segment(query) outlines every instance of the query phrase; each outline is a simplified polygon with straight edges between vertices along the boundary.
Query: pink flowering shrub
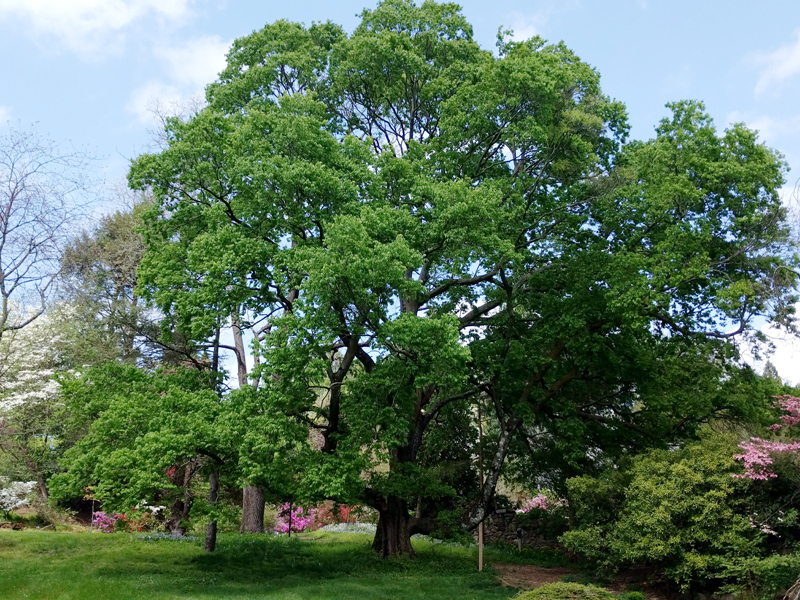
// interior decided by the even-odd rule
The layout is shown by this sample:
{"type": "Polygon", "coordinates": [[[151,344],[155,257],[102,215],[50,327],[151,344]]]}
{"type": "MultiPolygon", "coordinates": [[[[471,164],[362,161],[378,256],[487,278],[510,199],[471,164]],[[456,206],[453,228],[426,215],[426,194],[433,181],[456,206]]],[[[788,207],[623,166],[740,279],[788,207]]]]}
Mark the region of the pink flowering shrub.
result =
{"type": "Polygon", "coordinates": [[[114,513],[113,515],[100,511],[94,513],[94,517],[92,521],[93,525],[99,530],[105,533],[111,533],[117,530],[119,521],[125,522],[126,516],[123,514],[114,513]]]}
{"type": "Polygon", "coordinates": [[[548,510],[548,502],[547,498],[544,494],[540,493],[532,499],[527,500],[525,504],[522,508],[517,510],[517,512],[522,513],[527,513],[533,509],[548,510]]]}
{"type": "Polygon", "coordinates": [[[343,505],[339,505],[339,514],[336,523],[356,523],[356,513],[361,509],[360,505],[351,506],[343,505]]]}
{"type": "MultiPolygon", "coordinates": [[[[800,442],[779,442],[766,440],[756,437],[751,437],[749,441],[740,443],[739,446],[744,452],[733,457],[743,462],[746,473],[733,476],[737,478],[746,478],[754,480],[765,480],[777,476],[771,468],[773,461],[772,454],[787,453],[800,453],[800,442]]],[[[786,427],[791,427],[800,424],[800,398],[784,395],[777,398],[777,405],[786,413],[779,418],[781,422],[770,427],[774,432],[786,427]]]]}
{"type": "Polygon", "coordinates": [[[275,519],[275,531],[281,533],[288,533],[291,520],[291,531],[297,533],[301,532],[307,529],[311,530],[319,528],[314,526],[316,522],[317,510],[312,508],[312,509],[305,510],[302,506],[298,506],[290,510],[291,505],[287,503],[282,506],[275,519]]]}
{"type": "Polygon", "coordinates": [[[309,528],[314,529],[330,524],[349,523],[353,523],[357,522],[357,516],[361,513],[362,509],[360,505],[341,505],[330,503],[324,503],[316,508],[315,519],[315,523],[309,528]]]}

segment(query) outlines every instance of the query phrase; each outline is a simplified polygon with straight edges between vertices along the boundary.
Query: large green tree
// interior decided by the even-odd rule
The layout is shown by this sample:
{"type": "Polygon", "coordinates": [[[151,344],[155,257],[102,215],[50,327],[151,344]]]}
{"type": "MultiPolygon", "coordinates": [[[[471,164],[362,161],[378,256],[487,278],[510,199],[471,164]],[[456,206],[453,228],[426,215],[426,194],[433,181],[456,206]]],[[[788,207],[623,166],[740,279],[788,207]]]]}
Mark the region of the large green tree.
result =
{"type": "Polygon", "coordinates": [[[139,156],[128,175],[132,187],[151,190],[157,202],[145,217],[147,250],[138,273],[141,288],[184,334],[198,341],[212,338],[221,322],[254,329],[255,369],[250,373],[240,351],[240,382],[267,384],[281,399],[280,410],[318,433],[319,452],[310,454],[303,475],[319,494],[340,499],[359,497],[381,513],[374,546],[385,555],[412,553],[410,535],[431,526],[425,515],[410,515],[409,502],[454,493],[421,457],[428,439],[453,420],[442,416],[446,408],[470,419],[477,400],[492,407],[497,433],[483,495],[468,522],[473,527],[485,517],[512,440],[522,426],[564,436],[581,427],[602,426],[611,445],[617,432],[674,431],[683,418],[720,411],[719,396],[663,393],[651,372],[677,372],[677,361],[720,366],[705,379],[719,382],[732,353],[726,338],[749,329],[756,315],[789,319],[787,292],[793,280],[781,269],[782,213],[777,191],[783,181],[783,162],[742,125],[719,135],[699,103],[676,103],[650,142],[623,145],[627,130],[624,107],[601,93],[598,73],[562,44],[499,38],[497,56],[479,47],[457,5],[394,0],[362,13],[362,22],[350,36],[331,23],[308,26],[279,21],[235,42],[219,80],[207,88],[208,106],[187,121],[168,122],[169,145],[161,154],[139,156]]]}

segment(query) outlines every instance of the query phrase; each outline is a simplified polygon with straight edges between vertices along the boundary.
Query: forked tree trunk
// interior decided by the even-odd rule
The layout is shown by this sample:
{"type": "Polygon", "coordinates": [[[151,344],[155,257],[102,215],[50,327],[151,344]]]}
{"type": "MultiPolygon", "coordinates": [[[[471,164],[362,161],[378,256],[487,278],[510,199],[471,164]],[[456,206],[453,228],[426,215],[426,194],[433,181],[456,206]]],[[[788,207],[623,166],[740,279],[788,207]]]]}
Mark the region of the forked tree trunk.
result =
{"type": "Polygon", "coordinates": [[[240,533],[264,533],[264,516],[265,504],[264,491],[261,487],[246,485],[243,490],[243,506],[242,517],[240,527],[240,533]]]}
{"type": "Polygon", "coordinates": [[[396,496],[389,496],[378,509],[379,517],[376,534],[373,543],[373,549],[380,553],[382,557],[395,557],[403,555],[411,557],[416,556],[410,541],[412,530],[411,522],[406,501],[396,496]]]}
{"type": "MultiPolygon", "coordinates": [[[[204,546],[204,552],[212,552],[215,550],[217,534],[217,521],[214,517],[207,525],[204,546]]],[[[213,510],[216,506],[218,500],[219,478],[219,474],[216,469],[210,474],[209,481],[209,492],[208,501],[213,510]]]]}

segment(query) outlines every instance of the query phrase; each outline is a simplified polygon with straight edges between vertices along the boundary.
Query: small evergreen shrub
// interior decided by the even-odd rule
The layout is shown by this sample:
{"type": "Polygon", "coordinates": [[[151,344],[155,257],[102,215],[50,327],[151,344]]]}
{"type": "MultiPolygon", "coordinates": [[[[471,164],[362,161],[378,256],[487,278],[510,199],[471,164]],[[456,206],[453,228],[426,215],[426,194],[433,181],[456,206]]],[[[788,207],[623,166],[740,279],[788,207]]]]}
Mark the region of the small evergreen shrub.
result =
{"type": "Polygon", "coordinates": [[[616,596],[604,589],[593,586],[574,583],[568,583],[560,582],[548,584],[516,596],[514,600],[616,600],[616,596]]]}
{"type": "Polygon", "coordinates": [[[632,591],[628,592],[623,592],[618,596],[618,600],[646,600],[646,597],[644,593],[640,591],[632,591]]]}

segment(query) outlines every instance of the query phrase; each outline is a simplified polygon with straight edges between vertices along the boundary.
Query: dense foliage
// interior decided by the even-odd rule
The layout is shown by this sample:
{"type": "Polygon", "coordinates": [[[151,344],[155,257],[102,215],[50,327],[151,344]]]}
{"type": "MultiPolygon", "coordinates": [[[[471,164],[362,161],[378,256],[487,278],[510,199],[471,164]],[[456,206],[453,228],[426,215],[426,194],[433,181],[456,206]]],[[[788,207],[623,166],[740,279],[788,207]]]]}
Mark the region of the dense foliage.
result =
{"type": "MultiPolygon", "coordinates": [[[[568,480],[571,501],[578,523],[576,528],[563,534],[562,539],[566,546],[606,569],[646,565],[656,572],[661,572],[686,591],[712,591],[726,585],[735,588],[755,582],[760,561],[779,548],[790,552],[798,539],[796,487],[755,483],[737,476],[741,471],[734,458],[737,436],[706,431],[701,439],[678,450],[654,450],[633,460],[633,464],[624,473],[610,473],[600,478],[580,477],[568,480]]],[[[786,463],[782,469],[788,476],[797,477],[797,467],[786,463]]]]}
{"type": "MultiPolygon", "coordinates": [[[[412,533],[466,538],[499,505],[530,497],[516,518],[607,572],[638,565],[686,590],[778,589],[795,565],[800,479],[791,427],[800,423],[800,402],[781,395],[782,422],[764,433],[776,417],[771,397],[788,392],[768,370],[760,377],[741,359],[741,341],[758,352],[766,341],[756,330],[766,322],[793,331],[797,273],[780,193],[787,164],[741,123],[719,131],[700,101],[673,102],[649,140],[629,141],[625,107],[603,94],[598,73],[565,45],[498,35],[496,53],[479,47],[457,4],[385,0],[363,14],[352,33],[332,23],[300,24],[280,20],[233,42],[224,71],[206,88],[206,104],[187,116],[166,119],[160,150],[133,160],[127,181],[137,196],[126,209],[101,218],[97,227],[67,241],[61,230],[48,232],[32,286],[37,305],[13,304],[6,289],[0,298],[0,477],[36,481],[39,495],[67,503],[90,497],[103,505],[95,517],[105,531],[132,524],[135,507],[164,505],[164,526],[176,535],[206,527],[205,550],[215,549],[217,528],[263,533],[265,501],[281,506],[275,528],[288,533],[320,521],[319,502],[368,505],[379,514],[373,546],[382,556],[413,555],[412,533]],[[496,494],[500,485],[526,492],[511,499],[496,494]],[[57,286],[59,303],[45,304],[57,286]]],[[[564,583],[529,597],[575,597],[602,592],[564,583]]],[[[21,275],[1,264],[0,283],[21,275]]]]}
{"type": "Polygon", "coordinates": [[[169,120],[164,152],[137,158],[128,177],[132,187],[152,191],[155,203],[145,216],[146,252],[138,272],[140,292],[156,303],[174,327],[196,343],[211,346],[220,327],[230,322],[236,331],[252,329],[258,366],[251,373],[238,351],[240,385],[269,382],[287,416],[319,432],[320,452],[308,454],[306,485],[332,498],[368,502],[382,514],[375,546],[385,554],[412,553],[408,535],[429,528],[424,511],[409,515],[414,503],[423,508],[455,493],[455,481],[442,482],[422,456],[440,428],[473,419],[476,401],[484,403],[491,418],[487,484],[468,521],[473,527],[485,517],[514,436],[528,437],[562,479],[642,447],[676,439],[712,416],[742,416],[749,406],[736,397],[749,373],[739,367],[729,337],[749,331],[756,317],[790,320],[792,272],[782,268],[786,231],[778,193],[786,166],[741,124],[719,134],[699,102],[675,102],[651,141],[626,144],[625,109],[602,94],[597,73],[562,44],[499,39],[497,56],[478,47],[456,5],[391,0],[362,13],[362,22],[351,35],[331,23],[304,26],[281,20],[235,42],[219,80],[207,88],[208,106],[187,120],[169,120]]]}

